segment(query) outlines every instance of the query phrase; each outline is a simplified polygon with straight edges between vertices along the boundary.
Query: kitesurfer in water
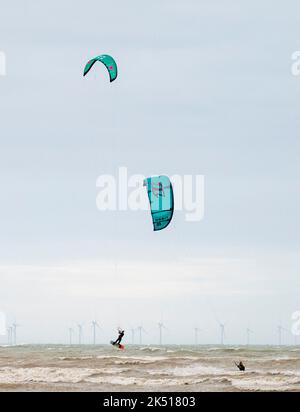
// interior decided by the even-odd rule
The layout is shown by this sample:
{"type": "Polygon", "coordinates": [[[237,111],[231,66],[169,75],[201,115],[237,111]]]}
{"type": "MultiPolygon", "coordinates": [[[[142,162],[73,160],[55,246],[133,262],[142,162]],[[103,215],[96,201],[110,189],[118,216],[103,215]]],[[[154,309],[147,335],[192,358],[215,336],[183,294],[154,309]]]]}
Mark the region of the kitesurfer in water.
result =
{"type": "Polygon", "coordinates": [[[245,371],[245,367],[242,361],[241,361],[238,363],[235,362],[235,364],[238,368],[240,371],[245,371]]]}
{"type": "Polygon", "coordinates": [[[125,333],[125,331],[121,329],[118,329],[119,336],[118,337],[116,340],[117,341],[114,341],[113,345],[118,345],[116,344],[120,345],[121,342],[125,333]]]}

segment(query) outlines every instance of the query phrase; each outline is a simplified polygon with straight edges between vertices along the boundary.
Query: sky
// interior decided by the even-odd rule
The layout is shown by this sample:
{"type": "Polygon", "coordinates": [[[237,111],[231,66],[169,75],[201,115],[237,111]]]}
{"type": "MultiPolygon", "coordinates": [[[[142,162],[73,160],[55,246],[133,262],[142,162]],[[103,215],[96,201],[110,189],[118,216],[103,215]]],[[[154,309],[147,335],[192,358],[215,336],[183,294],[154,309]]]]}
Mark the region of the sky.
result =
{"type": "MultiPolygon", "coordinates": [[[[252,343],[277,343],[277,327],[280,323],[289,331],[293,312],[300,310],[299,208],[300,204],[299,178],[300,78],[291,74],[292,54],[300,48],[299,1],[253,1],[242,4],[232,0],[153,0],[147,3],[136,0],[43,1],[25,0],[21,2],[0,0],[0,50],[6,61],[6,76],[0,76],[0,312],[5,314],[8,326],[15,321],[19,324],[18,341],[26,343],[68,343],[68,327],[84,323],[84,343],[91,342],[91,320],[96,318],[101,326],[97,341],[108,342],[116,333],[116,327],[121,326],[127,330],[127,341],[131,340],[129,329],[142,325],[145,329],[144,343],[158,343],[158,322],[164,321],[164,343],[194,343],[194,327],[200,327],[199,343],[220,342],[220,322],[225,324],[226,344],[245,343],[247,326],[253,330],[252,343]],[[120,167],[127,167],[129,175],[204,175],[204,217],[198,222],[186,222],[185,211],[176,211],[169,227],[161,232],[153,232],[149,211],[99,211],[96,206],[98,177],[104,174],[116,176],[120,167]],[[90,58],[103,53],[115,56],[120,74],[115,82],[109,83],[107,74],[100,64],[83,79],[83,67],[90,58]]],[[[294,337],[287,331],[283,342],[293,343],[294,337]]],[[[5,343],[8,337],[0,335],[0,342],[5,343]]]]}

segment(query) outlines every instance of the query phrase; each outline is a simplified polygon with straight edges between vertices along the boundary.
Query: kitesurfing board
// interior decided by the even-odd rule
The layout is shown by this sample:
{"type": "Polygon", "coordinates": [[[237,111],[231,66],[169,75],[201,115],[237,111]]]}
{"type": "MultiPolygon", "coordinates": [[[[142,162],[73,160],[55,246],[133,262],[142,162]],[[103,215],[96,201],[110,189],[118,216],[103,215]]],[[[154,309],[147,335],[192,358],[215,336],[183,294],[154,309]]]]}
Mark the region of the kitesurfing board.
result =
{"type": "Polygon", "coordinates": [[[117,344],[117,345],[113,342],[115,341],[110,341],[110,344],[116,347],[121,350],[124,350],[125,349],[124,345],[120,344],[117,344]]]}

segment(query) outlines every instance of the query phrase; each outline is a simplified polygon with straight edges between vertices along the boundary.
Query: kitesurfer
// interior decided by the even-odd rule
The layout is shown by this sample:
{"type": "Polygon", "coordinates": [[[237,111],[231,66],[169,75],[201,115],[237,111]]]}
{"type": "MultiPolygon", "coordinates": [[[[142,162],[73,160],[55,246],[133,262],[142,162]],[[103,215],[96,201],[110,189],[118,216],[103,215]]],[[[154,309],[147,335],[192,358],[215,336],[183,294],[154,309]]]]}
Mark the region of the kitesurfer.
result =
{"type": "Polygon", "coordinates": [[[120,344],[122,340],[125,333],[125,331],[121,329],[118,329],[119,336],[118,337],[116,340],[116,341],[113,342],[113,346],[114,345],[120,344]]]}
{"type": "Polygon", "coordinates": [[[238,363],[235,362],[235,364],[238,368],[240,371],[245,371],[245,367],[242,361],[241,361],[238,363]]]}

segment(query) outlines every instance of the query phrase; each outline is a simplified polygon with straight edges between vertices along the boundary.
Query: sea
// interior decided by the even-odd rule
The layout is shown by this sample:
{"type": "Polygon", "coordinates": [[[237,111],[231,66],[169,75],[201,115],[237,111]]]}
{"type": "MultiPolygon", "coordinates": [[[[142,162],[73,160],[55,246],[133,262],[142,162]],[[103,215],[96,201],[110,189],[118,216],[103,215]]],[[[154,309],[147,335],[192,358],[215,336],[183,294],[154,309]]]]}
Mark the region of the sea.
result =
{"type": "Polygon", "coordinates": [[[74,392],[89,391],[104,391],[115,392],[138,391],[203,392],[208,391],[227,392],[250,391],[300,391],[300,347],[250,346],[184,346],[176,345],[158,346],[143,346],[127,345],[123,352],[110,345],[79,346],[73,345],[21,345],[17,346],[0,346],[0,391],[70,391],[74,392]],[[233,362],[244,361],[246,368],[245,372],[240,372],[233,362]]]}

